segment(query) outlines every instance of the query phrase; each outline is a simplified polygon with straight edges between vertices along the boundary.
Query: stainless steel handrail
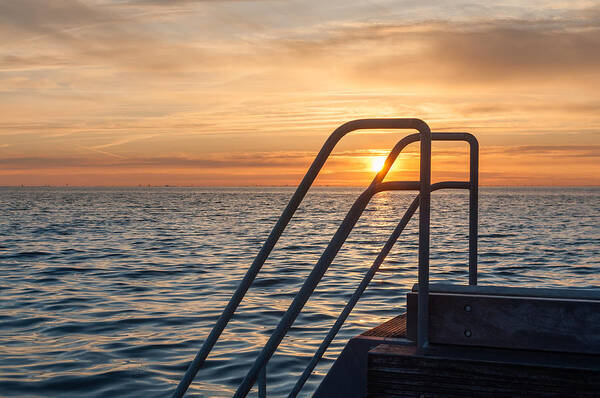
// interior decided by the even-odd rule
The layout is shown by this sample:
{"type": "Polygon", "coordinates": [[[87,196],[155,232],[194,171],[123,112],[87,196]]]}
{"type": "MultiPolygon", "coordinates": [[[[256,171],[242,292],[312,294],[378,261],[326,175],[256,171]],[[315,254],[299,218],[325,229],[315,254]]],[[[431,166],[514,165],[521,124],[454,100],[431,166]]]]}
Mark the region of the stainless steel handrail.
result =
{"type": "Polygon", "coordinates": [[[389,253],[391,249],[417,209],[419,204],[419,196],[417,195],[388,239],[377,257],[346,305],[325,337],[288,396],[288,398],[296,397],[312,373],[314,369],[337,334],[379,268],[389,253]]]}
{"type": "Polygon", "coordinates": [[[348,132],[358,129],[377,128],[381,129],[412,128],[419,130],[419,134],[412,134],[399,141],[389,154],[381,171],[377,174],[368,188],[355,202],[325,251],[293,301],[236,392],[236,398],[245,396],[259,377],[259,396],[266,396],[266,365],[321,279],[373,195],[386,190],[419,190],[419,194],[411,205],[368,272],[324,340],[290,395],[296,395],[339,330],[416,209],[420,207],[419,228],[419,280],[417,346],[421,348],[427,347],[428,327],[429,242],[430,192],[437,189],[450,188],[469,189],[469,284],[477,284],[477,235],[478,143],[473,135],[466,133],[431,133],[427,125],[419,119],[365,119],[346,123],[334,131],[322,148],[251,266],[199,352],[179,384],[173,396],[178,397],[183,395],[242,299],[266,259],[335,145],[348,132]],[[431,140],[452,141],[467,141],[470,145],[470,182],[447,182],[431,185],[431,140]],[[420,181],[406,181],[382,182],[399,153],[409,144],[421,140],[420,181]]]}
{"type": "MultiPolygon", "coordinates": [[[[428,125],[420,119],[401,119],[361,119],[348,122],[340,126],[329,136],[287,205],[267,239],[219,318],[178,385],[172,397],[178,398],[183,396],[226,326],[287,225],[330,154],[341,138],[350,132],[361,129],[416,129],[423,137],[421,144],[421,173],[420,200],[421,212],[426,211],[426,220],[420,221],[420,247],[426,245],[426,256],[419,255],[419,270],[423,264],[428,270],[429,238],[429,205],[431,138],[431,133],[428,125]]],[[[381,181],[389,169],[390,163],[385,173],[379,172],[374,179],[381,181]]],[[[425,285],[421,287],[423,292],[428,291],[425,285]]],[[[418,308],[426,309],[427,303],[418,308]]]]}
{"type": "Polygon", "coordinates": [[[417,134],[412,134],[399,141],[390,152],[381,171],[376,175],[371,184],[356,200],[318,261],[282,317],[279,323],[260,353],[233,397],[241,398],[246,396],[254,384],[259,373],[267,363],[293,323],[328,268],[372,197],[377,193],[389,190],[419,190],[419,205],[420,209],[419,226],[419,302],[417,334],[417,345],[422,348],[427,346],[428,308],[429,234],[431,158],[431,133],[428,129],[417,134]],[[421,141],[420,164],[420,181],[403,181],[381,182],[404,147],[417,140],[421,141]],[[422,305],[423,296],[426,299],[422,305]]]}
{"type": "MultiPolygon", "coordinates": [[[[314,369],[339,331],[347,318],[359,300],[374,276],[396,242],[402,232],[418,208],[419,204],[419,195],[417,195],[388,239],[372,265],[363,278],[346,305],[325,337],[288,396],[288,398],[292,398],[296,397],[312,373],[314,369]]],[[[470,189],[471,184],[467,182],[453,182],[449,181],[432,184],[431,191],[442,189],[470,189]]]]}
{"type": "MultiPolygon", "coordinates": [[[[414,134],[406,137],[396,144],[386,159],[383,169],[377,174],[372,183],[359,197],[348,212],[345,218],[317,263],[292,302],[284,314],[277,327],[259,354],[250,370],[236,392],[235,397],[245,397],[253,385],[260,370],[264,368],[299,314],[341,247],[370,200],[376,193],[388,190],[403,190],[418,189],[422,192],[422,182],[408,181],[381,182],[402,150],[410,143],[420,139],[420,134],[414,134]]],[[[371,275],[366,283],[359,286],[360,292],[355,294],[338,319],[320,347],[307,368],[289,396],[298,392],[331,341],[356,303],[372,277],[371,275]]],[[[436,133],[431,135],[430,139],[445,141],[467,141],[471,144],[470,159],[477,158],[478,149],[475,137],[468,133],[436,133]]],[[[418,347],[423,348],[427,346],[428,309],[419,311],[417,328],[425,331],[425,338],[417,339],[418,347]]],[[[434,187],[438,189],[446,188],[473,189],[473,182],[449,182],[439,183],[431,186],[427,193],[434,187]]],[[[428,288],[428,268],[419,263],[419,289],[428,288]],[[427,272],[425,276],[422,268],[426,268],[427,272]]],[[[398,225],[406,224],[422,200],[421,192],[398,225]]],[[[378,269],[377,262],[381,263],[387,254],[381,255],[384,249],[390,250],[393,243],[385,246],[373,266],[378,269]]],[[[470,162],[470,180],[473,176],[473,172],[478,175],[477,163],[470,162]]],[[[418,299],[425,298],[428,305],[428,294],[420,290],[418,299]]],[[[419,257],[421,258],[425,246],[419,245],[419,257]]],[[[470,213],[477,212],[476,207],[470,206],[470,213]]],[[[470,235],[470,241],[477,238],[475,225],[475,235],[470,235]]],[[[469,275],[474,268],[469,264],[469,275]]],[[[420,210],[420,220],[425,216],[420,210]]],[[[418,235],[422,236],[421,224],[418,235]]],[[[470,224],[470,231],[474,230],[470,224]]],[[[474,218],[470,217],[470,223],[474,218]]]]}
{"type": "Polygon", "coordinates": [[[241,398],[246,396],[254,384],[259,372],[269,360],[302,309],[333,260],[371,199],[377,193],[393,190],[418,190],[420,186],[419,181],[393,181],[374,184],[365,190],[356,200],[318,261],[282,317],[278,325],[261,351],[234,395],[237,398],[241,398]]]}
{"type": "Polygon", "coordinates": [[[478,239],[478,194],[479,154],[479,145],[475,136],[469,133],[463,132],[432,132],[432,141],[466,141],[469,145],[469,232],[469,285],[477,285],[477,259],[478,251],[477,247],[478,239]]]}

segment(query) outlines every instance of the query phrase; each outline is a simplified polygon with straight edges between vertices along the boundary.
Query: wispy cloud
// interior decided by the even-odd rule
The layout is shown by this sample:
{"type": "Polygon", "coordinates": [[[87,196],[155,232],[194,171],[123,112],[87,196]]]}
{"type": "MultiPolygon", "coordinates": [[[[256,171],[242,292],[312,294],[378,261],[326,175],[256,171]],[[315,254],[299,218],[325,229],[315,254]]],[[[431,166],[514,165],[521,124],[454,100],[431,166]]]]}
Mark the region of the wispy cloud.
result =
{"type": "Polygon", "coordinates": [[[508,82],[526,85],[552,78],[580,81],[599,78],[596,73],[600,66],[600,16],[599,7],[593,7],[584,12],[580,11],[552,20],[527,20],[517,19],[495,20],[472,20],[467,23],[453,22],[422,22],[415,24],[393,24],[363,23],[348,27],[335,28],[314,39],[300,39],[284,41],[283,45],[290,58],[330,66],[332,62],[339,63],[339,70],[356,81],[397,85],[414,83],[429,84],[442,84],[454,87],[459,83],[482,84],[487,87],[508,82]]]}
{"type": "Polygon", "coordinates": [[[14,2],[8,1],[0,3],[0,33],[7,39],[2,46],[16,49],[16,45],[24,40],[40,42],[42,54],[22,55],[7,54],[0,57],[0,67],[13,70],[62,66],[114,66],[138,72],[159,73],[176,73],[207,60],[198,48],[181,41],[174,41],[157,34],[151,28],[144,24],[144,16],[134,12],[107,6],[92,6],[76,0],[45,1],[37,0],[25,0],[14,2]]]}
{"type": "MultiPolygon", "coordinates": [[[[500,2],[493,7],[467,1],[458,5],[435,1],[355,3],[338,0],[305,3],[243,0],[154,1],[0,0],[0,102],[0,130],[5,170],[42,174],[49,169],[71,176],[69,170],[110,170],[113,174],[153,172],[196,173],[215,182],[214,175],[251,175],[264,182],[264,175],[300,176],[329,132],[344,121],[352,118],[414,116],[427,120],[436,131],[467,130],[481,137],[482,167],[495,167],[507,176],[520,175],[501,162],[517,165],[522,159],[535,159],[551,168],[554,159],[568,159],[589,169],[597,159],[600,116],[600,6],[589,3],[538,2],[528,3],[500,2]]],[[[344,139],[328,164],[331,174],[346,182],[363,178],[360,170],[369,156],[381,155],[397,141],[401,132],[378,135],[355,133],[344,139]]],[[[458,170],[458,160],[466,151],[454,148],[437,150],[448,170],[458,170]]]]}
{"type": "MultiPolygon", "coordinates": [[[[114,159],[102,157],[55,157],[47,156],[0,158],[0,165],[6,169],[27,170],[37,170],[51,168],[63,168],[67,169],[78,168],[126,168],[130,167],[173,168],[232,169],[265,168],[274,168],[272,169],[302,167],[306,166],[309,159],[308,154],[290,153],[281,154],[265,153],[234,153],[227,155],[214,155],[201,158],[186,155],[149,157],[115,157],[114,159]]],[[[114,155],[94,148],[87,148],[109,156],[114,155]]]]}
{"type": "Polygon", "coordinates": [[[524,155],[537,157],[566,158],[600,158],[600,145],[525,145],[526,146],[490,147],[485,149],[483,153],[494,154],[501,153],[508,156],[515,156],[520,157],[524,155]]]}

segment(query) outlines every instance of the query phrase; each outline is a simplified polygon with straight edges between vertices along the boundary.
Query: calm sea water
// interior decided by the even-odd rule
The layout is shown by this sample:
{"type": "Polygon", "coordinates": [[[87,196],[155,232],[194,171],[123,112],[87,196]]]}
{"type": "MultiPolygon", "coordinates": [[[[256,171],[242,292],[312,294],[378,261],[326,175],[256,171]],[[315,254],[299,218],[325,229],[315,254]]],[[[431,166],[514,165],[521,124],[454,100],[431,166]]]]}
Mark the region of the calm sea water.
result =
{"type": "MultiPolygon", "coordinates": [[[[291,196],[292,188],[4,188],[0,189],[0,232],[0,395],[52,397],[81,396],[166,396],[173,390],[291,196]]],[[[498,284],[514,286],[600,288],[600,188],[482,188],[480,199],[480,284],[498,284]]],[[[190,391],[190,396],[230,397],[360,190],[347,188],[317,188],[310,193],[268,261],[190,391]]],[[[372,202],[267,369],[269,396],[286,395],[415,194],[403,193],[382,193],[372,202]]],[[[302,393],[310,396],[348,338],[404,312],[405,294],[416,280],[417,217],[410,223],[302,393]]],[[[462,192],[433,193],[431,266],[432,280],[467,283],[467,194],[462,192]]]]}

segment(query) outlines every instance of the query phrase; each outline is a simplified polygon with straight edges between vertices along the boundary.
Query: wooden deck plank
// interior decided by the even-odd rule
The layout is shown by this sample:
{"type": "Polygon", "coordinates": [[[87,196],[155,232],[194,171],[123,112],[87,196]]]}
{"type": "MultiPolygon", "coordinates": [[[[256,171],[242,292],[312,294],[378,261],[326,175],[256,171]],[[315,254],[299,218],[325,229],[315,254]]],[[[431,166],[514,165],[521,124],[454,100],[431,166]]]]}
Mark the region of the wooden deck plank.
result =
{"type": "Polygon", "coordinates": [[[452,397],[456,396],[469,397],[600,397],[600,361],[599,356],[550,353],[522,350],[505,350],[475,347],[436,346],[420,353],[413,344],[383,344],[368,352],[368,370],[367,397],[452,397]]]}
{"type": "Polygon", "coordinates": [[[406,338],[406,312],[384,323],[361,334],[363,336],[385,337],[398,338],[406,338]]]}

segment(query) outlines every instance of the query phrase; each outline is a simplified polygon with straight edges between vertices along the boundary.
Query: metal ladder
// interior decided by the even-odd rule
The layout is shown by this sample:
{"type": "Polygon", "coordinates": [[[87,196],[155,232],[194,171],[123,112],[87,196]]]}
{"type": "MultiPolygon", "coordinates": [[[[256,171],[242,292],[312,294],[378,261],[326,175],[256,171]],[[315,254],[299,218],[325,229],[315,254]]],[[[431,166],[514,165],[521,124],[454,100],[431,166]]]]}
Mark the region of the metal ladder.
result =
{"type": "Polygon", "coordinates": [[[388,155],[382,168],[365,191],[357,198],[315,266],[305,281],[235,393],[234,397],[245,397],[258,379],[258,397],[266,397],[266,365],[308,300],[373,196],[383,191],[400,190],[415,190],[420,191],[390,236],[381,251],[322,342],[291,392],[289,398],[297,395],[368,285],[414,213],[419,207],[418,302],[417,346],[424,350],[428,345],[429,257],[430,223],[430,192],[441,189],[469,189],[469,284],[477,285],[478,161],[478,143],[475,137],[468,133],[432,133],[428,125],[420,119],[400,119],[361,119],[348,122],[340,126],[329,136],[287,205],[255,259],[194,359],[174,392],[173,397],[182,397],[187,390],[237,308],[321,169],[337,143],[349,132],[364,129],[413,129],[418,131],[399,140],[388,155]],[[431,184],[431,141],[467,141],[470,146],[470,161],[469,182],[450,181],[431,184]],[[420,140],[420,181],[383,181],[400,152],[409,144],[420,140]]]}

